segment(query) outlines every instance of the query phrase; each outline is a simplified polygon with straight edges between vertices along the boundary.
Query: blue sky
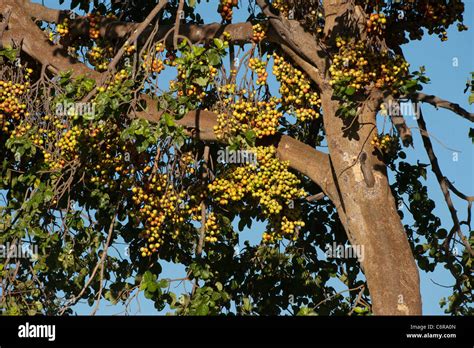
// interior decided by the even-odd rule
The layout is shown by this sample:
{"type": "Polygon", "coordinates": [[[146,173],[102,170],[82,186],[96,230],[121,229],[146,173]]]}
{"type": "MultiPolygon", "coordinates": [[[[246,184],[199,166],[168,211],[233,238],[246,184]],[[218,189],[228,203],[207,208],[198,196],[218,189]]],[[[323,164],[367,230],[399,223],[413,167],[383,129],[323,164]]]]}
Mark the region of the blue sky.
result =
{"type": "MultiPolygon", "coordinates": [[[[474,105],[470,106],[467,101],[468,94],[462,94],[466,82],[474,68],[474,0],[466,0],[465,23],[471,30],[459,33],[454,26],[448,32],[449,38],[448,42],[442,42],[435,36],[424,36],[423,40],[411,42],[403,47],[405,55],[413,70],[417,70],[421,66],[425,66],[427,75],[432,82],[424,87],[424,93],[437,95],[442,98],[458,103],[470,112],[474,112],[474,105]]],[[[455,185],[460,191],[468,195],[474,195],[474,186],[473,182],[474,164],[471,141],[467,136],[470,123],[453,113],[443,109],[438,110],[428,105],[421,105],[429,133],[440,142],[432,138],[433,145],[443,172],[455,185]]],[[[424,314],[444,314],[438,304],[440,298],[451,294],[451,290],[435,285],[432,281],[444,285],[453,285],[453,280],[449,273],[441,266],[431,273],[421,273],[421,288],[424,314]]],[[[441,218],[443,227],[449,230],[453,224],[437,182],[430,170],[426,183],[429,189],[430,198],[436,202],[435,215],[441,218]]],[[[429,163],[417,129],[413,128],[414,149],[406,149],[407,161],[414,163],[418,160],[423,163],[429,163]]],[[[200,4],[200,13],[206,23],[213,22],[220,22],[220,16],[216,13],[217,1],[200,4]]],[[[185,275],[184,267],[168,264],[163,267],[162,278],[179,278],[185,275]]],[[[258,240],[262,232],[260,224],[255,224],[253,231],[245,230],[241,236],[241,246],[244,239],[250,239],[253,243],[258,240]]],[[[140,296],[140,314],[156,314],[153,304],[140,296]]],[[[451,195],[462,221],[466,218],[466,203],[451,195]]],[[[118,314],[122,309],[118,306],[110,306],[104,302],[98,314],[118,314]]],[[[234,22],[246,20],[246,4],[239,10],[235,11],[234,22]]],[[[43,2],[46,6],[57,8],[68,8],[69,0],[60,6],[57,0],[47,0],[43,2]]],[[[79,314],[88,314],[92,310],[88,306],[79,304],[76,308],[79,314]]],[[[408,116],[406,120],[409,127],[417,127],[416,120],[408,116]]],[[[132,313],[139,308],[134,304],[132,313]]],[[[405,219],[403,223],[411,223],[410,219],[405,219]]],[[[179,288],[173,290],[179,293],[179,288]]]]}

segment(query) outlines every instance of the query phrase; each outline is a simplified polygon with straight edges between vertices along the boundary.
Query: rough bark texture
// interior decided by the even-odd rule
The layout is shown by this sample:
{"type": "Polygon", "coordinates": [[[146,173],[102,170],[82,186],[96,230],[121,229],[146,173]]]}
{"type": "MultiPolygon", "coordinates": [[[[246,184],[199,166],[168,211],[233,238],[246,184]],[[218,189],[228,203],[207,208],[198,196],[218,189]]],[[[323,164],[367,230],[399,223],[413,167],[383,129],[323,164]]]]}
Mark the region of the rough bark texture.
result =
{"type": "Polygon", "coordinates": [[[369,142],[376,133],[375,122],[375,101],[369,100],[359,114],[360,128],[357,133],[358,140],[343,136],[342,130],[345,126],[340,118],[334,116],[339,104],[331,100],[329,93],[324,93],[322,100],[324,112],[324,121],[331,161],[339,190],[341,203],[337,208],[351,244],[363,246],[364,256],[361,262],[367,281],[373,303],[373,312],[379,315],[410,315],[421,314],[421,301],[418,270],[402,224],[389,186],[385,166],[377,158],[369,142]],[[365,152],[365,164],[372,173],[375,180],[372,187],[367,184],[360,165],[360,157],[365,152]]]}

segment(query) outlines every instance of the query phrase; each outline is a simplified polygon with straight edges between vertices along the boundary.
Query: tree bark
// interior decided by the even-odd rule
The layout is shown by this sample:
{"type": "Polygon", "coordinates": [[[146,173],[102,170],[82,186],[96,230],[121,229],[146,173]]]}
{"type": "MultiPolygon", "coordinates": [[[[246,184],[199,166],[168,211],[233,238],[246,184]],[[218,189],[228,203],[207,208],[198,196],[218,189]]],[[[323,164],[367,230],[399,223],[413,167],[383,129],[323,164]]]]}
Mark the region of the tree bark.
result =
{"type": "Polygon", "coordinates": [[[377,315],[414,315],[421,314],[421,300],[418,270],[400,218],[397,212],[397,207],[389,186],[385,164],[378,159],[370,142],[377,131],[375,123],[376,109],[380,96],[371,96],[358,113],[359,127],[355,121],[357,136],[352,139],[343,135],[346,127],[341,118],[337,116],[338,102],[331,99],[330,91],[324,91],[322,97],[323,116],[333,173],[339,193],[340,203],[337,207],[341,221],[344,226],[351,244],[361,246],[363,251],[360,261],[367,281],[373,305],[373,313],[377,315]],[[363,170],[371,172],[373,182],[369,182],[363,170]],[[366,161],[360,161],[363,153],[366,161]]]}

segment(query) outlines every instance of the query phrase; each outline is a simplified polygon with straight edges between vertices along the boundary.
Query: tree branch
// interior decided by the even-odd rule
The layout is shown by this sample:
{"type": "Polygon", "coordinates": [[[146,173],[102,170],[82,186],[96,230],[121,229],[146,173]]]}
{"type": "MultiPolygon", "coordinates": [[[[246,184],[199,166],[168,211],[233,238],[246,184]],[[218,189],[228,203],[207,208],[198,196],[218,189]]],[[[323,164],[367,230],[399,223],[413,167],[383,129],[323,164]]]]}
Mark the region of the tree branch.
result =
{"type": "Polygon", "coordinates": [[[53,45],[48,39],[42,30],[35,25],[26,11],[13,0],[4,0],[0,7],[0,13],[5,8],[10,6],[14,9],[11,14],[9,25],[2,38],[2,45],[11,44],[12,41],[16,43],[22,42],[21,50],[44,66],[48,67],[48,70],[55,74],[61,71],[72,70],[74,76],[82,74],[97,79],[101,74],[91,69],[84,64],[68,56],[67,51],[60,45],[53,45]]]}
{"type": "Polygon", "coordinates": [[[474,113],[470,113],[459,105],[459,104],[444,100],[438,97],[433,95],[429,95],[422,93],[415,93],[409,97],[414,101],[422,102],[430,104],[438,108],[440,107],[451,111],[466,119],[471,122],[474,122],[474,113]]]}
{"type": "MultiPolygon", "coordinates": [[[[431,168],[436,177],[439,184],[449,210],[451,217],[453,221],[456,232],[463,242],[467,250],[470,252],[471,256],[474,256],[473,251],[465,237],[462,233],[458,216],[450,195],[449,188],[447,181],[443,174],[439,165],[437,157],[434,152],[432,144],[429,136],[422,136],[422,140],[431,164],[431,168]]],[[[427,132],[426,128],[426,124],[424,120],[422,112],[420,107],[419,116],[417,120],[420,130],[427,132]]]]}
{"type": "MultiPolygon", "coordinates": [[[[49,8],[37,3],[33,3],[27,0],[20,0],[21,6],[33,17],[37,20],[44,21],[52,23],[58,23],[62,22],[65,18],[69,17],[70,11],[53,9],[49,8]]],[[[17,7],[19,6],[17,3],[17,7]]]]}
{"type": "MultiPolygon", "coordinates": [[[[300,64],[303,59],[306,63],[306,70],[309,70],[307,66],[312,65],[317,70],[324,72],[327,64],[326,63],[327,56],[321,42],[318,41],[315,36],[304,30],[298,21],[287,19],[272,13],[269,3],[265,0],[256,0],[256,2],[261,9],[264,15],[268,18],[271,25],[275,32],[274,36],[278,37],[279,44],[286,46],[288,51],[301,57],[300,64]]],[[[312,78],[321,88],[322,76],[311,75],[317,79],[312,78]]]]}

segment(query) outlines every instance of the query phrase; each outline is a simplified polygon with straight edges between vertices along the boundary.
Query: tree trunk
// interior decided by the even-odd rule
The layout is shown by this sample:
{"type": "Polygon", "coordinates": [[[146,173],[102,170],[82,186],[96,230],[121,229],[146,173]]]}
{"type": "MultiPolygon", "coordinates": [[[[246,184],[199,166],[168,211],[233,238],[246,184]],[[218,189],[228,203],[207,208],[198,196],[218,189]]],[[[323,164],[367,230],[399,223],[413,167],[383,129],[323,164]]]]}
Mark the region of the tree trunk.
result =
{"type": "Polygon", "coordinates": [[[343,129],[347,128],[342,119],[335,114],[339,105],[337,101],[331,100],[331,91],[324,91],[322,97],[323,117],[334,177],[338,187],[339,201],[337,208],[350,242],[363,248],[363,255],[360,260],[368,285],[373,305],[373,313],[379,315],[421,315],[421,301],[418,270],[400,218],[397,212],[396,204],[389,186],[385,165],[377,157],[373,147],[370,142],[377,131],[375,123],[376,109],[381,96],[371,96],[358,113],[359,125],[355,124],[356,138],[351,139],[344,135],[343,129]]]}

